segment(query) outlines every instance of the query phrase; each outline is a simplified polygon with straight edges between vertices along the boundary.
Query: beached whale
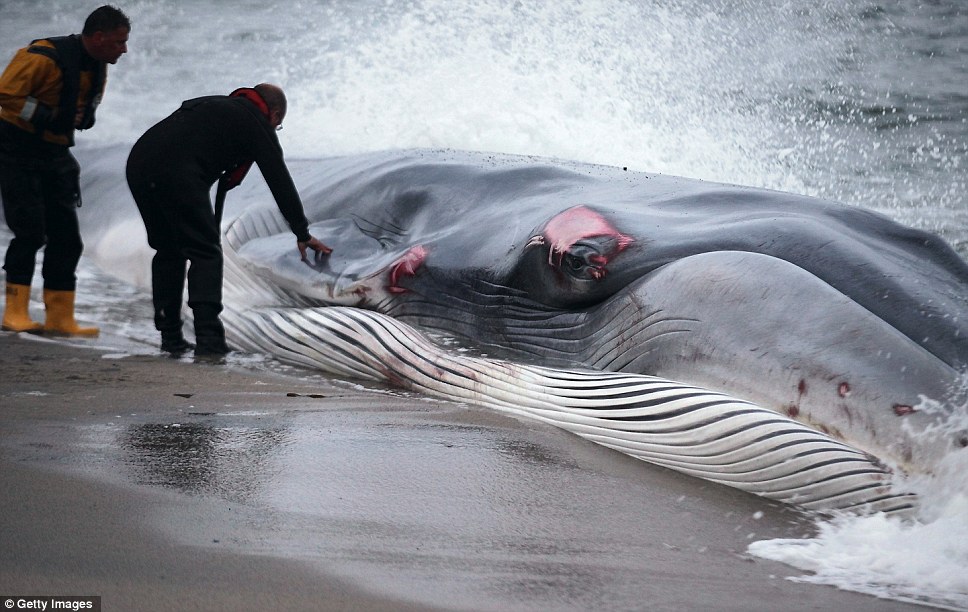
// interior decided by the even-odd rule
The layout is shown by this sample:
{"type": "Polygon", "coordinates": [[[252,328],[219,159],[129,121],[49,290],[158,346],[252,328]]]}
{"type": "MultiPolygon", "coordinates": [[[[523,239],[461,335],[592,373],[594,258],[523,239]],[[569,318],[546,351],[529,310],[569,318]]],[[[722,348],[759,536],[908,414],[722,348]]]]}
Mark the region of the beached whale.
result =
{"type": "MultiPolygon", "coordinates": [[[[860,451],[867,469],[884,474],[879,461],[910,471],[928,471],[951,449],[968,444],[966,432],[945,430],[968,360],[968,266],[940,239],[865,210],[789,194],[540,158],[466,152],[409,150],[292,163],[314,235],[335,249],[329,258],[304,262],[294,255],[292,236],[271,202],[249,206],[226,225],[226,324],[236,343],[311,364],[364,363],[345,370],[428,391],[457,371],[474,402],[497,397],[513,411],[528,402],[514,400],[523,367],[576,372],[628,373],[630,382],[595,383],[598,395],[612,399],[600,404],[591,437],[608,444],[608,427],[622,435],[669,431],[669,418],[689,413],[699,422],[724,421],[683,396],[711,392],[770,411],[761,421],[820,433],[860,451]],[[445,364],[398,323],[423,331],[451,348],[487,357],[471,366],[445,364]],[[648,376],[679,384],[675,402],[638,394],[648,376]],[[371,318],[345,329],[334,306],[364,309],[392,318],[393,325],[371,318]],[[381,335],[423,350],[391,349],[381,335]],[[481,362],[516,371],[496,376],[481,362]],[[418,362],[430,360],[437,373],[428,375],[418,362]],[[645,410],[661,403],[663,417],[645,410]]],[[[661,457],[718,456],[710,472],[742,474],[749,464],[707,450],[680,422],[676,442],[665,446],[661,457]]],[[[815,454],[817,466],[829,468],[830,460],[781,436],[759,430],[762,439],[777,438],[773,449],[794,448],[781,459],[758,451],[772,467],[815,454]]],[[[572,375],[556,378],[542,369],[536,395],[555,398],[584,396],[572,375]]],[[[829,477],[798,468],[786,475],[794,492],[773,497],[801,500],[797,487],[829,477]]],[[[637,441],[610,444],[629,453],[637,441]]],[[[754,478],[763,491],[775,475],[754,478]]],[[[856,466],[839,465],[840,473],[856,471],[856,466]]]]}

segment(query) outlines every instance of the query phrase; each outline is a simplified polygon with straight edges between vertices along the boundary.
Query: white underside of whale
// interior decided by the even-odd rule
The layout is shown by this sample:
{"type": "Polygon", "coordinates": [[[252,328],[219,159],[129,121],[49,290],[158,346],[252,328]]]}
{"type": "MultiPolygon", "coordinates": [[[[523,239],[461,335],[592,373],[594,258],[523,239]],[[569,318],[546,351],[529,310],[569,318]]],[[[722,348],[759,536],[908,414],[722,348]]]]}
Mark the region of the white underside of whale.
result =
{"type": "Polygon", "coordinates": [[[587,370],[557,370],[453,353],[440,347],[413,328],[380,313],[349,307],[227,309],[223,317],[230,339],[244,349],[272,354],[280,360],[336,375],[389,383],[437,397],[466,402],[550,424],[638,459],[806,509],[904,513],[914,508],[915,496],[893,488],[891,472],[873,458],[830,437],[771,410],[715,392],[652,376],[587,370]]]}

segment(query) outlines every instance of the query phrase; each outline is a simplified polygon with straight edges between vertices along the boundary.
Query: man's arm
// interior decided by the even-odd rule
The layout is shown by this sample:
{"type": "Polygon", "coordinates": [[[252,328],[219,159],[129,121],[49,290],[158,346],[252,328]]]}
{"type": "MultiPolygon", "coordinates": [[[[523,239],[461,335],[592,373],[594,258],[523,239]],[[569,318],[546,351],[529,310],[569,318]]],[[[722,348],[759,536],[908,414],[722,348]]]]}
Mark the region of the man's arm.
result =
{"type": "Polygon", "coordinates": [[[256,142],[255,160],[280,210],[299,242],[308,242],[311,237],[308,232],[308,225],[301,200],[284,160],[282,149],[275,134],[267,125],[258,127],[255,138],[256,142]]]}
{"type": "Polygon", "coordinates": [[[3,119],[15,124],[28,131],[42,132],[55,116],[59,97],[62,75],[54,60],[45,55],[30,52],[25,48],[17,52],[0,77],[0,105],[3,119]]]}
{"type": "Polygon", "coordinates": [[[257,152],[255,160],[280,210],[297,239],[297,246],[302,260],[307,261],[307,248],[315,251],[316,259],[331,253],[332,249],[308,233],[308,223],[301,200],[284,160],[282,149],[274,132],[262,128],[258,143],[257,152]]]}

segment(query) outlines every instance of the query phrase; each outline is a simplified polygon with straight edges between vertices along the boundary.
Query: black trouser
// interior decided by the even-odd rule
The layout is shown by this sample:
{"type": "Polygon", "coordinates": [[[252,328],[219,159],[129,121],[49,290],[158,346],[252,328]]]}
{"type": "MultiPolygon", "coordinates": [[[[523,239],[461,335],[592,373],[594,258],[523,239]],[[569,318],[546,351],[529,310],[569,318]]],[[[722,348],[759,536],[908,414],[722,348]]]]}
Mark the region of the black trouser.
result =
{"type": "Polygon", "coordinates": [[[76,286],[75,271],[83,249],[76,210],[81,204],[79,181],[79,165],[67,147],[45,143],[4,121],[0,121],[0,191],[6,223],[14,235],[6,252],[4,266],[8,284],[31,285],[38,250],[45,246],[42,274],[45,289],[74,291],[76,286]]]}
{"type": "Polygon", "coordinates": [[[181,308],[187,265],[188,303],[194,313],[196,337],[213,336],[225,338],[218,316],[222,309],[222,286],[223,262],[219,231],[207,190],[203,185],[193,185],[189,182],[151,178],[152,172],[129,160],[127,171],[127,180],[146,227],[148,244],[157,251],[152,261],[152,285],[155,327],[163,334],[181,332],[181,308]]]}

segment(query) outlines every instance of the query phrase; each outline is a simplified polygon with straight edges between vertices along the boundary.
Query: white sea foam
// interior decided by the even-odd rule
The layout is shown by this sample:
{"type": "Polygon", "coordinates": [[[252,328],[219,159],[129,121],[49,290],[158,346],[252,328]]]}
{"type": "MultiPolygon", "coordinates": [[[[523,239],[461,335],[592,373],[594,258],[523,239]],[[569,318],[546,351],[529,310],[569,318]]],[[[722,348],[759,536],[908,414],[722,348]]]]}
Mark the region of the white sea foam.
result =
{"type": "MultiPolygon", "coordinates": [[[[909,479],[907,486],[921,497],[922,506],[916,520],[888,518],[882,514],[864,517],[847,515],[816,520],[817,534],[806,539],[779,539],[753,542],[748,551],[757,556],[787,563],[811,574],[790,578],[797,581],[831,585],[884,598],[916,602],[954,610],[968,610],[968,537],[968,447],[953,451],[944,459],[934,475],[909,479]]],[[[948,422],[950,431],[965,432],[966,412],[964,404],[948,422]]]]}

